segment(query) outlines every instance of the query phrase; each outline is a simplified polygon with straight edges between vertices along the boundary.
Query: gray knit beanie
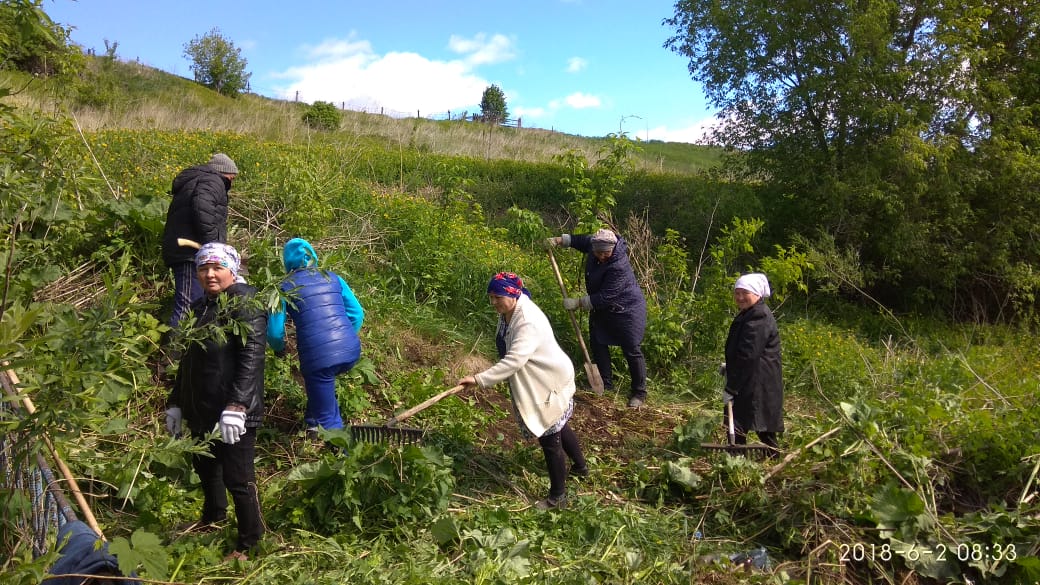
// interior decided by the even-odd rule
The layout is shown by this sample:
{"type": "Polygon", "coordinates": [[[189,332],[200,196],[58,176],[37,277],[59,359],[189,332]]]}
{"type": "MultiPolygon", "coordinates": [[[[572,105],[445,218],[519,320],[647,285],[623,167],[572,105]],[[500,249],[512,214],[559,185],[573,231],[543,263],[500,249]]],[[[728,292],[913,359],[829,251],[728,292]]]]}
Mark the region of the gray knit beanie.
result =
{"type": "Polygon", "coordinates": [[[239,172],[235,162],[225,154],[222,153],[218,153],[213,155],[208,164],[212,169],[220,173],[225,174],[237,175],[239,172]]]}

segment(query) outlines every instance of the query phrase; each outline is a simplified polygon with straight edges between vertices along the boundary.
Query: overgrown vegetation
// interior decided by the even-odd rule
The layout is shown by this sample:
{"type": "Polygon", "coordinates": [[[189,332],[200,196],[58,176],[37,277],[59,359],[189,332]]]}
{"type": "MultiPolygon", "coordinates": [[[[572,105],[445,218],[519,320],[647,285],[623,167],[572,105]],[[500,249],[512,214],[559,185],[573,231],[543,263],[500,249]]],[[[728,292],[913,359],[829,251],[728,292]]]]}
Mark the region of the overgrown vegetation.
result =
{"type": "MultiPolygon", "coordinates": [[[[123,561],[150,579],[190,582],[220,580],[283,583],[747,583],[1028,583],[1040,579],[1037,474],[1040,465],[1037,336],[1025,326],[949,322],[897,314],[863,296],[847,302],[857,258],[764,240],[770,221],[752,188],[717,174],[679,177],[631,166],[640,154],[623,134],[574,149],[565,141],[531,163],[438,151],[429,142],[364,138],[349,118],[339,132],[296,141],[293,132],[306,132],[295,106],[200,95],[192,104],[200,120],[252,120],[283,107],[295,130],[244,125],[239,131],[202,131],[140,123],[136,113],[106,105],[87,131],[63,113],[70,103],[36,95],[38,108],[9,97],[0,103],[0,227],[3,235],[0,358],[16,371],[38,410],[33,417],[0,417],[2,432],[52,437],[92,498],[90,502],[123,561]],[[281,279],[280,244],[293,235],[311,239],[329,268],[345,275],[366,309],[363,362],[338,383],[344,416],[377,424],[487,365],[494,355],[485,283],[499,269],[521,273],[567,351],[581,359],[540,240],[602,222],[616,226],[627,238],[651,310],[645,348],[651,373],[649,407],[629,412],[622,397],[581,392],[574,422],[592,463],[592,478],[572,485],[572,508],[548,515],[528,507],[548,486],[538,448],[520,440],[502,388],[443,401],[410,422],[429,431],[423,446],[353,444],[345,433],[329,433],[316,443],[304,438],[300,422],[304,396],[293,378],[291,359],[267,361],[268,418],[258,437],[261,500],[270,532],[254,560],[244,567],[219,563],[234,530],[182,535],[175,526],[197,517],[201,496],[186,456],[200,446],[164,435],[160,418],[166,391],[155,369],[170,291],[158,244],[172,175],[218,151],[231,154],[241,170],[231,195],[231,243],[243,251],[250,283],[269,291],[281,279]],[[717,364],[731,316],[733,276],[752,267],[770,274],[784,351],[787,433],[782,443],[791,460],[759,462],[705,453],[699,443],[722,440],[717,364]],[[750,573],[734,572],[733,560],[764,547],[771,563],[750,573]]],[[[1,570],[11,583],[37,583],[44,564],[15,543],[1,570]]],[[[0,492],[2,533],[11,535],[25,504],[7,486],[0,492]]],[[[576,264],[565,271],[570,288],[581,286],[576,264]]]]}

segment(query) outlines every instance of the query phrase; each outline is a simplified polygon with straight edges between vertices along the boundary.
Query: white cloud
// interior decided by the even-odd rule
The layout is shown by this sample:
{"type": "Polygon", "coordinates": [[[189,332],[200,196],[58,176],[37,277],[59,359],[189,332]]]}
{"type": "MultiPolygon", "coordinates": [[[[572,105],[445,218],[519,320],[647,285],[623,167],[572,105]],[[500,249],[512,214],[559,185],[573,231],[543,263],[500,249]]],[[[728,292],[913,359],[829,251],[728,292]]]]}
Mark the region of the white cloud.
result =
{"type": "Polygon", "coordinates": [[[579,57],[572,57],[568,59],[566,71],[569,73],[577,73],[583,70],[588,66],[588,62],[586,59],[579,57]]]}
{"type": "Polygon", "coordinates": [[[564,98],[564,103],[571,108],[578,109],[597,108],[601,105],[601,101],[599,97],[593,95],[585,94],[581,92],[576,92],[564,98]]]}
{"type": "Polygon", "coordinates": [[[465,61],[472,66],[498,63],[511,60],[516,56],[513,46],[513,41],[504,35],[496,34],[488,38],[485,33],[479,33],[469,40],[456,35],[450,37],[448,46],[452,51],[461,55],[466,55],[465,61]]]}
{"type": "Polygon", "coordinates": [[[645,139],[647,134],[650,140],[659,140],[667,142],[683,142],[697,144],[707,144],[707,138],[710,131],[711,127],[719,122],[718,118],[710,117],[698,121],[686,127],[669,129],[667,126],[659,126],[651,128],[639,133],[639,137],[645,139]]]}
{"type": "Polygon", "coordinates": [[[285,84],[275,88],[277,95],[285,99],[298,99],[308,103],[320,100],[357,109],[372,111],[382,110],[387,114],[413,115],[418,111],[422,116],[474,107],[490,82],[473,72],[473,64],[506,55],[496,37],[485,43],[479,35],[477,40],[452,39],[462,51],[471,53],[466,60],[436,61],[411,52],[393,52],[382,55],[373,52],[370,42],[351,38],[329,40],[313,47],[304,47],[310,62],[273,75],[276,79],[285,80],[285,84]]]}
{"type": "Polygon", "coordinates": [[[545,116],[548,112],[543,107],[532,107],[528,108],[522,107],[518,107],[510,110],[511,115],[520,118],[524,117],[537,119],[545,116]]]}

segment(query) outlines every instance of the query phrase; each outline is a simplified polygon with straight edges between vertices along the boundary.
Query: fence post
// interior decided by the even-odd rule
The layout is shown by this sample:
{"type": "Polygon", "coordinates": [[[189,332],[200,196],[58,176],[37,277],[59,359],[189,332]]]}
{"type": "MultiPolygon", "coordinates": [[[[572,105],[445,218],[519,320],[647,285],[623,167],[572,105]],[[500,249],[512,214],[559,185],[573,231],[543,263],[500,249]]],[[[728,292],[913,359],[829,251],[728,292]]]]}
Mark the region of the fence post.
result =
{"type": "Polygon", "coordinates": [[[523,118],[519,117],[517,119],[517,127],[518,129],[522,128],[522,119],[523,118]]]}

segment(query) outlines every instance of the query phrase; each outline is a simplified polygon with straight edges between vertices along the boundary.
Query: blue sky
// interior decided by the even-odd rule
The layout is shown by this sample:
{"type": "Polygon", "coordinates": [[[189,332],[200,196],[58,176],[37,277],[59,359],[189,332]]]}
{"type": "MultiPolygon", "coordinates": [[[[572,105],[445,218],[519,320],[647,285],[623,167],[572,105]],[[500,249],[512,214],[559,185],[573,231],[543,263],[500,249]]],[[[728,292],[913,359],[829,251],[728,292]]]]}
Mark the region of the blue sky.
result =
{"type": "Polygon", "coordinates": [[[54,21],[73,28],[72,41],[103,55],[106,41],[118,43],[117,56],[191,78],[190,61],[183,56],[184,44],[214,28],[238,47],[248,64],[252,92],[275,98],[327,101],[352,108],[424,116],[477,112],[483,89],[494,83],[504,90],[510,117],[521,117],[524,125],[586,136],[599,136],[624,131],[633,138],[696,143],[713,117],[699,85],[690,78],[685,59],[662,46],[672,32],[661,21],[674,13],[674,0],[533,0],[519,1],[349,0],[47,0],[42,6],[54,21]]]}

